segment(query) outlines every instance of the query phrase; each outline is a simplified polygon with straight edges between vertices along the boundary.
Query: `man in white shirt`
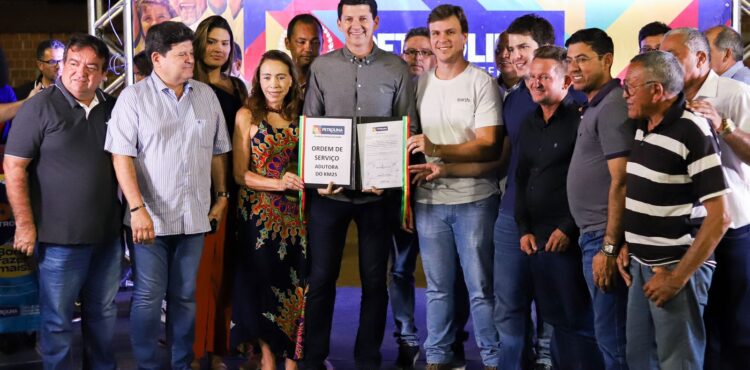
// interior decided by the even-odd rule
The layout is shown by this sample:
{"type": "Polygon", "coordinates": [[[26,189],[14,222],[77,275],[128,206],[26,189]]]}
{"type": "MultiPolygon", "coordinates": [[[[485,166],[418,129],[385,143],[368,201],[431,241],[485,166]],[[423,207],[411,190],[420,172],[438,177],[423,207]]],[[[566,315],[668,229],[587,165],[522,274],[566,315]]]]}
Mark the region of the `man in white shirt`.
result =
{"type": "MultiPolygon", "coordinates": [[[[750,131],[750,86],[725,77],[719,77],[711,68],[709,41],[698,30],[690,28],[678,28],[667,33],[661,45],[661,50],[673,53],[685,72],[685,96],[688,102],[688,108],[707,117],[718,137],[723,172],[731,192],[726,195],[728,206],[727,210],[732,222],[729,229],[715,251],[717,266],[709,296],[709,303],[705,315],[707,331],[706,369],[718,369],[729,364],[735,368],[745,368],[750,361],[750,275],[747,262],[750,255],[750,208],[746,207],[750,199],[750,131]]],[[[700,218],[705,215],[693,215],[700,218]]]]}
{"type": "MultiPolygon", "coordinates": [[[[453,356],[450,347],[454,340],[454,285],[458,255],[470,297],[475,336],[486,369],[496,369],[499,363],[499,338],[493,323],[492,236],[498,200],[497,179],[489,175],[482,177],[466,177],[442,178],[420,185],[416,190],[415,216],[424,269],[427,277],[427,338],[424,346],[428,369],[448,369],[453,356]]],[[[496,82],[489,74],[465,60],[462,52],[468,38],[468,23],[462,8],[447,4],[436,7],[429,15],[430,42],[437,59],[435,70],[420,77],[417,92],[417,103],[423,134],[411,136],[406,147],[412,153],[423,152],[426,156],[428,163],[488,161],[499,157],[500,146],[497,139],[501,123],[501,100],[496,82]]]]}
{"type": "Polygon", "coordinates": [[[710,47],[710,65],[711,69],[722,77],[726,77],[746,83],[750,84],[750,68],[746,67],[743,62],[743,53],[744,49],[741,35],[736,31],[729,27],[722,25],[710,28],[703,33],[707,37],[710,47]]]}

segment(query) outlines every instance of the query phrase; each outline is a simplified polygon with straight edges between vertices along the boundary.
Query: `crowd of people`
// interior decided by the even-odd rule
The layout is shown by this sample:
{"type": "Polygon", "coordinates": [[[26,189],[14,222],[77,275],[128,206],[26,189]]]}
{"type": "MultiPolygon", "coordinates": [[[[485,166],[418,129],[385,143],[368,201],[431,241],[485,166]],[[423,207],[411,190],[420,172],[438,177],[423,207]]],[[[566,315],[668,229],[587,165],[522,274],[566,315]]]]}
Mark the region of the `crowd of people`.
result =
{"type": "Polygon", "coordinates": [[[356,223],[362,297],[353,355],[357,369],[379,369],[389,301],[395,322],[399,369],[412,369],[423,350],[428,370],[463,368],[469,318],[485,369],[633,370],[650,369],[744,369],[750,361],[750,208],[744,206],[750,195],[750,72],[743,64],[741,35],[723,24],[703,31],[651,22],[638,32],[640,54],[632,56],[623,80],[613,77],[614,43],[603,29],[582,29],[559,41],[550,22],[535,14],[520,15],[500,34],[495,50],[498,78],[467,61],[464,53],[470,27],[462,7],[446,4],[431,9],[425,25],[407,32],[400,56],[380,49],[372,40],[379,23],[376,0],[340,0],[337,11],[344,47],[320,56],[323,26],[312,14],[299,14],[289,22],[285,43],[288,53],[274,49],[263,54],[249,86],[236,76],[238,51],[230,25],[222,16],[204,17],[194,31],[178,21],[149,22],[143,51],[134,62],[139,81],[114,97],[99,90],[111,58],[105,42],[91,35],[73,35],[65,46],[55,39],[41,44],[37,53],[40,78],[22,89],[19,102],[0,104],[0,121],[10,120],[3,165],[16,227],[14,249],[37,258],[41,322],[40,351],[46,369],[72,369],[73,307],[81,301],[85,366],[99,370],[116,368],[113,338],[122,256],[127,244],[135,278],[130,317],[131,346],[139,369],[162,369],[158,348],[164,332],[172,369],[197,368],[204,357],[213,369],[225,368],[224,357],[237,351],[246,353],[245,369],[326,369],[337,284],[349,223],[356,223]],[[399,211],[402,190],[308,188],[297,174],[300,115],[322,117],[409,117],[413,217],[402,224],[399,211]],[[419,334],[415,325],[414,273],[420,255],[426,278],[426,334],[419,334]],[[166,326],[160,324],[163,299],[166,303],[166,326]]]}

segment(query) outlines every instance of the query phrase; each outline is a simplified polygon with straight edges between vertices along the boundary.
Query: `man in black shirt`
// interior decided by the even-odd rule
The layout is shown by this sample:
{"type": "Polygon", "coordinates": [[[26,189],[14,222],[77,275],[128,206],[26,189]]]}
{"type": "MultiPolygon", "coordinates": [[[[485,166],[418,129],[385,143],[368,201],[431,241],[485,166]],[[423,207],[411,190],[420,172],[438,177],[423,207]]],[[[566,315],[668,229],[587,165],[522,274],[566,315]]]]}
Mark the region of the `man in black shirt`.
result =
{"type": "Polygon", "coordinates": [[[30,81],[14,89],[17,99],[22,100],[29,96],[32,90],[39,86],[43,89],[49,87],[54,84],[55,80],[61,75],[62,58],[64,49],[64,45],[61,41],[54,39],[42,41],[38,44],[36,52],[36,65],[39,71],[39,75],[34,81],[30,81]]]}
{"type": "Polygon", "coordinates": [[[568,93],[571,80],[566,74],[566,49],[553,46],[543,46],[536,50],[527,82],[533,101],[540,105],[523,123],[520,133],[520,150],[516,178],[517,191],[516,195],[515,216],[519,231],[521,249],[530,256],[529,262],[532,275],[532,290],[543,320],[554,327],[553,339],[557,351],[553,351],[553,361],[558,369],[603,369],[603,361],[595,340],[591,302],[582,272],[581,253],[576,243],[578,230],[568,207],[566,185],[568,168],[575,144],[580,117],[579,106],[568,93]]]}
{"type": "Polygon", "coordinates": [[[10,132],[3,163],[6,176],[7,193],[16,222],[14,248],[28,255],[36,253],[39,271],[40,351],[45,368],[73,369],[72,351],[73,328],[71,323],[75,299],[80,295],[82,303],[83,363],[94,369],[116,368],[113,339],[117,310],[114,300],[118,288],[122,250],[120,243],[122,210],[117,194],[117,185],[111,157],[104,149],[107,126],[115,99],[98,89],[105,75],[110,53],[104,42],[91,35],[73,35],[64,53],[64,70],[60,79],[21,107],[10,132]]]}

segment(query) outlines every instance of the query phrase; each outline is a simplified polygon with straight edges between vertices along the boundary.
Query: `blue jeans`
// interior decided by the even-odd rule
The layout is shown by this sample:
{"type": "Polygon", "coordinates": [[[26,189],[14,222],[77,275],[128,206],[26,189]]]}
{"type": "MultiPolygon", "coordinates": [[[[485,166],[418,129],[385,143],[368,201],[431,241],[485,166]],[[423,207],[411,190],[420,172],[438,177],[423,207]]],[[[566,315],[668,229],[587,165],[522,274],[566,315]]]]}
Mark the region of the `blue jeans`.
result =
{"type": "Polygon", "coordinates": [[[605,370],[627,370],[625,351],[625,326],[627,311],[627,302],[628,288],[618,271],[615,271],[615,283],[612,291],[604,292],[594,285],[592,267],[593,258],[600,250],[603,243],[605,229],[590,232],[582,233],[579,239],[579,244],[583,254],[583,272],[592,300],[594,312],[594,322],[597,341],[605,363],[605,370]]]}
{"type": "Polygon", "coordinates": [[[531,331],[530,308],[532,297],[530,258],[520,248],[517,226],[513,217],[500,213],[497,217],[494,227],[494,283],[495,303],[494,322],[499,333],[501,369],[514,370],[522,370],[524,362],[528,360],[530,348],[526,347],[528,335],[531,331]]]}
{"type": "Polygon", "coordinates": [[[135,244],[135,253],[138,266],[135,276],[135,287],[131,311],[131,339],[134,356],[140,369],[162,369],[156,348],[160,330],[161,303],[166,294],[167,304],[167,342],[171,344],[171,369],[188,370],[193,359],[193,353],[195,310],[195,291],[196,277],[204,239],[203,234],[185,235],[157,236],[153,244],[135,244]]]}
{"type": "Polygon", "coordinates": [[[536,353],[535,364],[541,364],[551,366],[553,365],[551,350],[551,343],[554,330],[553,326],[548,323],[543,321],[541,314],[537,309],[536,316],[536,332],[535,330],[536,337],[536,347],[535,345],[536,353]]]}
{"type": "MultiPolygon", "coordinates": [[[[709,289],[714,269],[704,264],[698,268],[685,286],[674,297],[659,308],[644,295],[643,287],[654,275],[650,267],[631,259],[630,272],[633,280],[629,291],[626,327],[626,335],[628,339],[626,346],[627,361],[630,368],[641,370],[702,370],[706,340],[706,333],[703,321],[703,312],[707,302],[709,289]]],[[[676,263],[664,266],[672,270],[676,263]]]]}
{"type": "Polygon", "coordinates": [[[84,354],[84,363],[92,369],[116,369],[116,364],[114,355],[113,340],[117,309],[114,299],[118,290],[122,250],[119,238],[115,237],[111,242],[99,244],[77,245],[73,246],[38,243],[38,254],[40,305],[40,351],[43,359],[44,369],[73,369],[71,352],[73,335],[71,322],[73,317],[74,303],[80,292],[82,307],[82,327],[84,354]]]}
{"type": "MultiPolygon", "coordinates": [[[[414,274],[416,267],[416,261],[419,250],[418,237],[416,232],[412,234],[398,229],[393,236],[394,247],[392,253],[391,279],[388,286],[388,291],[396,330],[393,335],[397,338],[397,343],[412,346],[419,346],[420,342],[414,322],[415,281],[414,274]]],[[[469,317],[469,309],[468,294],[462,272],[458,264],[456,274],[455,289],[454,324],[456,331],[455,345],[462,345],[468,338],[468,333],[464,330],[469,317]]]]}
{"type": "Polygon", "coordinates": [[[455,339],[454,312],[454,284],[456,277],[456,262],[458,256],[469,294],[470,308],[477,343],[485,366],[499,366],[499,345],[497,332],[493,324],[492,260],[493,256],[492,239],[492,229],[498,204],[498,196],[492,196],[485,199],[469,203],[454,205],[433,205],[416,203],[415,214],[423,264],[427,281],[427,338],[424,345],[427,362],[439,364],[449,363],[453,356],[451,346],[455,339]]]}
{"type": "Polygon", "coordinates": [[[417,329],[414,324],[415,286],[414,274],[416,266],[416,261],[419,250],[418,238],[415,234],[411,234],[401,230],[396,230],[393,235],[393,241],[391,277],[388,287],[388,291],[396,330],[394,334],[398,343],[410,346],[419,346],[419,339],[417,329]]]}

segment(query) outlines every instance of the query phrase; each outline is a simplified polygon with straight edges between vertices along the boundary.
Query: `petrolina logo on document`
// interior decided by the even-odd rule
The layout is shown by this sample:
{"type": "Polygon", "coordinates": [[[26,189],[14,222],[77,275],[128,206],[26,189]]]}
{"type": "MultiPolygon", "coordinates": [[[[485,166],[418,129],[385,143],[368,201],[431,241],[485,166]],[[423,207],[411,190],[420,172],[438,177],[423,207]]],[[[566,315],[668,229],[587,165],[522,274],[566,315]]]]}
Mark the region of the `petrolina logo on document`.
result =
{"type": "Polygon", "coordinates": [[[389,130],[388,126],[373,126],[372,128],[372,132],[386,132],[389,130]]]}
{"type": "Polygon", "coordinates": [[[343,136],[345,133],[345,126],[325,125],[313,125],[312,129],[313,135],[318,136],[343,136]]]}

